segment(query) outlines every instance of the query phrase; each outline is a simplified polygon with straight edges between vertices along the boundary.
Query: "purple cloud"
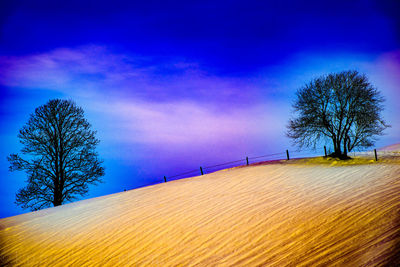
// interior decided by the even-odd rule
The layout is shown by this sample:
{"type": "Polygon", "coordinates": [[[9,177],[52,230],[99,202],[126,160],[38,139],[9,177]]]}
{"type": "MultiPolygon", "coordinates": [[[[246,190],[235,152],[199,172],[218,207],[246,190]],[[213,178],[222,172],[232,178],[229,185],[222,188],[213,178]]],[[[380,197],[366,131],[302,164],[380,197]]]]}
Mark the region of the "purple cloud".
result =
{"type": "Polygon", "coordinates": [[[260,93],[259,78],[219,77],[201,69],[197,64],[183,61],[171,60],[154,65],[149,64],[155,60],[112,53],[103,47],[88,46],[75,49],[58,49],[48,53],[18,57],[1,57],[3,71],[0,78],[2,84],[11,87],[21,87],[28,89],[40,89],[60,92],[67,98],[72,98],[83,106],[102,139],[106,142],[150,146],[166,150],[172,147],[176,150],[195,149],[204,146],[241,146],[244,151],[254,145],[254,140],[274,138],[282,134],[286,118],[280,116],[282,108],[277,104],[275,99],[261,101],[258,97],[260,93]]]}
{"type": "MultiPolygon", "coordinates": [[[[312,78],[324,73],[352,68],[365,72],[388,99],[388,110],[399,110],[398,98],[399,70],[399,51],[370,58],[362,55],[333,55],[329,59],[315,54],[300,54],[278,67],[266,69],[247,77],[230,77],[218,76],[203,68],[198,63],[175,59],[157,59],[125,54],[115,53],[106,47],[96,46],[82,46],[84,47],[58,49],[41,54],[0,58],[1,66],[0,83],[9,87],[21,87],[27,90],[39,89],[61,93],[67,98],[71,98],[83,106],[102,139],[109,144],[125,144],[132,147],[137,145],[151,147],[155,150],[168,150],[183,151],[189,147],[200,153],[205,145],[218,148],[236,147],[240,153],[250,152],[259,153],[267,147],[273,150],[288,145],[289,141],[284,137],[285,126],[290,114],[290,102],[296,89],[312,78]]],[[[388,119],[392,124],[399,125],[399,121],[388,112],[388,119]]],[[[118,155],[125,157],[119,150],[118,155]]],[[[395,133],[391,130],[392,138],[395,133]]]]}

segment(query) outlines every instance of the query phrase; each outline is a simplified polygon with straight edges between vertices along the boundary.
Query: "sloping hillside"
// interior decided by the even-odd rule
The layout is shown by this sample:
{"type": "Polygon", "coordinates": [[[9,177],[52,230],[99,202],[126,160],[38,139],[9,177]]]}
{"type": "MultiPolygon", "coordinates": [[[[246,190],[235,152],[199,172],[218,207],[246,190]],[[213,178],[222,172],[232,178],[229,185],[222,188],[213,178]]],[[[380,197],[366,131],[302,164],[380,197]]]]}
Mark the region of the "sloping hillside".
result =
{"type": "Polygon", "coordinates": [[[1,255],[3,260],[16,265],[85,266],[127,266],[131,265],[172,266],[212,266],[216,265],[235,266],[286,266],[345,265],[349,266],[380,265],[399,262],[400,246],[400,165],[398,160],[391,159],[382,163],[370,161],[343,165],[335,163],[323,164],[322,159],[309,164],[305,161],[278,162],[271,164],[234,168],[198,177],[175,181],[92,199],[0,220],[1,255]]]}

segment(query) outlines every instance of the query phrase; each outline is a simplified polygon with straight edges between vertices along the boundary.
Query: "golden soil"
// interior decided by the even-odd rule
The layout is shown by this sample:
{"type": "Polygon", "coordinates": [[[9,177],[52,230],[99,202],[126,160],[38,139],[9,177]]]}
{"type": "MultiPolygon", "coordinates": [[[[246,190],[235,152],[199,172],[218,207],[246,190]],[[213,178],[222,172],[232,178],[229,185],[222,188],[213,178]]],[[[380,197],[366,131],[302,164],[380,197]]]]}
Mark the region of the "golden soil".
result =
{"type": "Polygon", "coordinates": [[[14,265],[37,266],[234,266],[379,266],[400,264],[400,162],[393,156],[377,162],[361,158],[342,163],[321,158],[307,159],[228,169],[198,177],[184,179],[68,204],[58,207],[6,218],[0,220],[1,259],[14,265]]]}

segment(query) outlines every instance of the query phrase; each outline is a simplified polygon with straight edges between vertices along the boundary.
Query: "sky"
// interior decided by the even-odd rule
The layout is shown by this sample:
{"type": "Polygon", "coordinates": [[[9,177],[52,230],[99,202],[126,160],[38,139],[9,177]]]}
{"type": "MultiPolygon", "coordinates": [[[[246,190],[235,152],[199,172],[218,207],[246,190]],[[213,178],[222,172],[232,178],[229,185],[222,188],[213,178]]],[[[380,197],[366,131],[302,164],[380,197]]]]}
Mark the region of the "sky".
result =
{"type": "Polygon", "coordinates": [[[164,175],[168,177],[204,166],[255,156],[297,150],[285,135],[287,122],[292,115],[291,105],[295,98],[295,91],[312,79],[327,73],[353,69],[365,74],[386,99],[383,117],[391,126],[378,141],[376,147],[399,143],[400,124],[400,28],[400,1],[130,1],[0,1],[0,218],[11,216],[27,212],[14,204],[16,191],[25,185],[26,175],[21,172],[9,172],[6,156],[21,149],[17,136],[19,129],[24,125],[35,108],[54,98],[71,99],[85,111],[85,116],[101,141],[97,150],[105,165],[104,183],[90,188],[89,194],[81,199],[109,194],[162,182],[164,175]]]}

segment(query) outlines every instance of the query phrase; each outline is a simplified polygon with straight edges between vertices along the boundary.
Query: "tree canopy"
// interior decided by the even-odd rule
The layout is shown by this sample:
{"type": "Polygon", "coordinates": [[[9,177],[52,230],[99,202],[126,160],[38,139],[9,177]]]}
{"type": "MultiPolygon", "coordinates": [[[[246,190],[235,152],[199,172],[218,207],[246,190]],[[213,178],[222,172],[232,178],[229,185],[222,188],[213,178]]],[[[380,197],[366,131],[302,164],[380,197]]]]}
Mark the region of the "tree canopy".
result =
{"type": "Polygon", "coordinates": [[[57,206],[87,194],[89,184],[97,184],[105,173],[95,148],[100,141],[95,137],[96,132],[91,130],[91,126],[84,117],[84,111],[71,100],[65,100],[55,99],[37,108],[19,132],[18,137],[20,142],[23,146],[21,150],[22,157],[17,154],[11,154],[8,158],[10,165],[10,171],[25,171],[28,177],[26,187],[20,189],[16,195],[16,203],[24,208],[35,210],[53,205],[57,206]]]}
{"type": "Polygon", "coordinates": [[[368,80],[366,76],[356,71],[344,71],[339,73],[333,73],[316,78],[299,89],[296,94],[296,99],[293,105],[295,117],[289,120],[287,136],[291,138],[295,144],[301,147],[306,146],[315,146],[322,139],[329,140],[333,146],[334,152],[330,155],[341,158],[348,158],[347,153],[358,147],[366,148],[372,146],[376,140],[377,136],[382,135],[384,130],[389,127],[383,119],[381,113],[384,108],[384,99],[380,93],[368,80]]]}

